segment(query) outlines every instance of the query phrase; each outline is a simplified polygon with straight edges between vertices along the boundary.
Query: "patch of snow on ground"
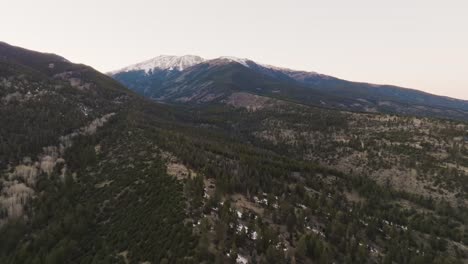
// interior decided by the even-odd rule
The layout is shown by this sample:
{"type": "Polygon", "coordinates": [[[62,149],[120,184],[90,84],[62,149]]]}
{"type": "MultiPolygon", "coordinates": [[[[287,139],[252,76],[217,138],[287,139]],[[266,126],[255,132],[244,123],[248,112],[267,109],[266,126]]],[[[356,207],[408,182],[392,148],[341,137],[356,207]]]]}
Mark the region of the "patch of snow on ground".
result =
{"type": "Polygon", "coordinates": [[[248,262],[247,258],[239,254],[238,254],[236,259],[236,263],[239,264],[247,264],[248,262]]]}

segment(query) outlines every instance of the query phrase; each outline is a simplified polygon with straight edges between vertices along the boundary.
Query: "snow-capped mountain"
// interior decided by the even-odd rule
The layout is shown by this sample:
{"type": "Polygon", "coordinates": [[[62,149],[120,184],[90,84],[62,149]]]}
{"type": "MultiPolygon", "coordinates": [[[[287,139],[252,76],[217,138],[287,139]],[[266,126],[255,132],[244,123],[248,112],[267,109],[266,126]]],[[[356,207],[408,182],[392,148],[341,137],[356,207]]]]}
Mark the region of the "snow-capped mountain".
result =
{"type": "Polygon", "coordinates": [[[232,95],[240,92],[269,97],[279,98],[303,104],[351,111],[368,112],[384,112],[391,113],[446,117],[468,120],[468,101],[459,100],[430,94],[416,90],[387,85],[376,85],[367,83],[353,82],[310,71],[301,71],[258,63],[249,59],[230,57],[222,57],[207,60],[197,56],[160,56],[153,59],[123,68],[110,74],[114,78],[136,92],[153,99],[169,102],[208,103],[218,103],[226,101],[232,95]]]}
{"type": "Polygon", "coordinates": [[[181,71],[187,68],[205,61],[206,60],[198,56],[191,55],[177,56],[165,55],[161,55],[154,58],[135,64],[126,67],[112,72],[109,74],[115,74],[123,72],[139,71],[143,70],[147,73],[156,69],[163,70],[176,70],[181,71]]]}
{"type": "Polygon", "coordinates": [[[173,70],[182,71],[187,68],[201,63],[208,62],[217,62],[221,64],[226,63],[237,63],[243,66],[248,68],[254,66],[257,68],[260,66],[263,68],[276,71],[293,71],[290,69],[278,67],[265,64],[258,63],[246,58],[241,58],[230,56],[222,56],[218,58],[212,59],[206,59],[199,56],[191,55],[178,56],[166,55],[161,55],[154,58],[122,68],[123,69],[115,70],[108,73],[111,75],[113,75],[124,72],[141,71],[148,73],[155,70],[173,70]]]}

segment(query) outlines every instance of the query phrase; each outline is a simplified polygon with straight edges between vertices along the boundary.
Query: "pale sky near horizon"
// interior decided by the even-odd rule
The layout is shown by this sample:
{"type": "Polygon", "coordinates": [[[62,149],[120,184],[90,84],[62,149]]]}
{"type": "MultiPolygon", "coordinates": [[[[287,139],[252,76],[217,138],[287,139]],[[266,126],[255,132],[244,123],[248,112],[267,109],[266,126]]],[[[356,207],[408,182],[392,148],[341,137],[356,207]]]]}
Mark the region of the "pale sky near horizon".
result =
{"type": "Polygon", "coordinates": [[[74,62],[87,64],[103,72],[113,70],[163,54],[170,55],[194,54],[207,58],[223,56],[233,56],[251,59],[258,62],[301,70],[314,71],[350,80],[382,84],[392,84],[468,100],[468,0],[462,0],[327,0],[291,0],[287,1],[265,0],[240,0],[232,1],[210,0],[173,0],[169,1],[153,0],[82,0],[78,1],[64,0],[18,0],[12,1],[0,0],[2,11],[0,17],[0,41],[30,49],[59,54],[74,62]]]}

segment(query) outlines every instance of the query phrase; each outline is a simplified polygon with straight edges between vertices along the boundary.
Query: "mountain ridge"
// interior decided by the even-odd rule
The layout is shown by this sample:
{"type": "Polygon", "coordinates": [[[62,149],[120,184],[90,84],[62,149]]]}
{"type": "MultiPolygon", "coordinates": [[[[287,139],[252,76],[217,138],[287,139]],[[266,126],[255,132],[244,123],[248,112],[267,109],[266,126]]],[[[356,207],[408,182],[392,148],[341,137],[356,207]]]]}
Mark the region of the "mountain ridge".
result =
{"type": "Polygon", "coordinates": [[[118,70],[115,70],[108,73],[109,75],[116,74],[122,72],[135,71],[142,70],[147,73],[156,69],[169,70],[178,70],[180,71],[186,68],[197,64],[206,60],[196,55],[185,55],[181,56],[165,55],[160,55],[151,59],[127,66],[118,70]]]}
{"type": "MultiPolygon", "coordinates": [[[[106,72],[106,74],[111,75],[111,76],[125,71],[144,70],[136,68],[131,68],[134,66],[151,62],[156,60],[159,58],[169,57],[177,59],[183,59],[189,57],[194,57],[199,59],[198,62],[191,63],[190,67],[199,64],[219,60],[225,60],[238,63],[246,67],[250,67],[253,64],[258,67],[259,66],[265,68],[263,70],[280,71],[286,74],[290,74],[293,79],[306,79],[306,76],[319,76],[323,78],[334,79],[350,82],[358,84],[369,85],[377,88],[380,87],[392,87],[416,91],[430,95],[441,97],[453,100],[463,101],[468,103],[468,100],[439,94],[436,94],[414,88],[405,87],[391,84],[374,83],[361,81],[353,81],[337,77],[308,70],[277,66],[270,64],[260,63],[251,59],[232,56],[222,56],[210,59],[207,59],[197,55],[188,54],[179,56],[175,55],[159,55],[151,59],[127,66],[123,68],[106,72]]],[[[162,69],[164,70],[170,68],[158,67],[154,67],[148,70],[162,69]]],[[[181,68],[176,68],[180,71],[189,67],[185,67],[181,68]]],[[[148,63],[147,67],[152,67],[148,63]]],[[[145,68],[145,72],[149,73],[145,68]]]]}
{"type": "Polygon", "coordinates": [[[114,78],[141,95],[160,101],[176,103],[189,103],[194,104],[219,103],[237,91],[247,92],[256,95],[278,98],[312,106],[325,107],[349,111],[390,113],[408,115],[431,116],[445,118],[468,120],[468,101],[444,96],[440,96],[417,90],[389,85],[379,85],[362,82],[353,82],[314,72],[300,71],[258,63],[251,60],[232,57],[221,57],[213,59],[201,61],[181,70],[171,70],[159,68],[155,68],[150,71],[144,70],[132,70],[110,74],[114,78]]]}

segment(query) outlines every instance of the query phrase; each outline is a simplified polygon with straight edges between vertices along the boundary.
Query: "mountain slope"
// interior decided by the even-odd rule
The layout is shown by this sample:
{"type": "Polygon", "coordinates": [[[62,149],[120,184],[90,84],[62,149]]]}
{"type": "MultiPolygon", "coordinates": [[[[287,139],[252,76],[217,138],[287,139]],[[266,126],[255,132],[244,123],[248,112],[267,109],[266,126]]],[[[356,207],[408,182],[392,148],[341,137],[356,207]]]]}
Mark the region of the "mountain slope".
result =
{"type": "Polygon", "coordinates": [[[39,53],[0,43],[0,257],[3,263],[123,263],[124,257],[135,261],[169,261],[174,262],[193,257],[194,239],[190,228],[180,224],[185,219],[184,200],[180,184],[166,173],[162,158],[155,155],[134,160],[140,152],[154,149],[150,139],[137,131],[131,132],[134,125],[131,120],[127,120],[129,114],[144,105],[158,113],[158,118],[164,118],[169,112],[139,97],[108,77],[87,66],[74,64],[56,55],[39,53]],[[133,193],[145,194],[145,203],[139,203],[133,193]],[[155,244],[165,250],[151,251],[155,244]],[[171,235],[175,240],[162,239],[171,235]],[[133,184],[144,180],[144,185],[133,184]]]}
{"type": "Polygon", "coordinates": [[[39,53],[11,46],[0,42],[0,68],[2,88],[0,92],[2,115],[2,124],[10,124],[1,128],[0,147],[0,165],[5,166],[8,161],[19,162],[25,154],[35,154],[43,147],[57,139],[56,136],[70,132],[103,115],[116,111],[120,106],[132,93],[111,79],[98,73],[91,68],[83,65],[75,65],[56,55],[39,53]],[[20,147],[26,145],[29,153],[22,153],[27,149],[20,147]],[[35,138],[33,133],[41,133],[35,138]],[[21,151],[12,151],[16,149],[21,151]]]}
{"type": "Polygon", "coordinates": [[[170,102],[189,102],[198,103],[217,102],[224,100],[236,91],[242,91],[257,95],[262,95],[289,100],[308,105],[362,112],[379,112],[461,119],[466,120],[468,116],[468,102],[461,100],[434,95],[411,89],[407,89],[388,85],[376,85],[365,83],[350,82],[333,77],[311,72],[300,71],[259,64],[251,60],[226,57],[222,57],[217,59],[199,62],[177,71],[156,68],[153,72],[138,69],[112,72],[111,76],[133,90],[145,96],[159,100],[170,102]]]}

